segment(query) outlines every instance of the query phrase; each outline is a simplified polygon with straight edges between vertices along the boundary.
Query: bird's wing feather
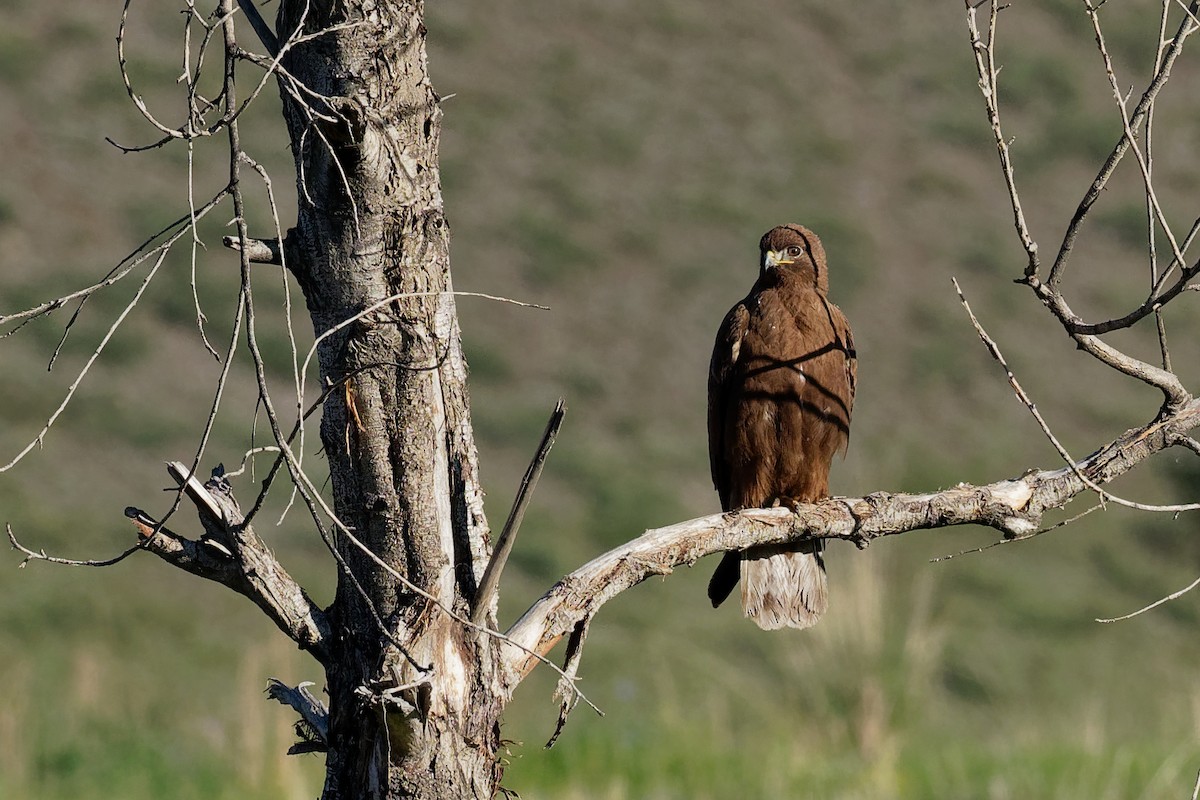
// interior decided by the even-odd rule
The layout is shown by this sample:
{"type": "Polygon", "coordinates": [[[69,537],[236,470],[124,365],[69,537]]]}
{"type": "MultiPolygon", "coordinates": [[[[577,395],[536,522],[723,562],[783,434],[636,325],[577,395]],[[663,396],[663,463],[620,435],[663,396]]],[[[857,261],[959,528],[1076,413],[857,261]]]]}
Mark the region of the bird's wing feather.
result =
{"type": "Polygon", "coordinates": [[[708,422],[710,466],[713,483],[720,497],[723,509],[728,510],[729,479],[727,463],[724,452],[724,432],[729,401],[730,381],[740,354],[741,344],[749,322],[749,311],[743,301],[734,306],[725,317],[718,332],[710,364],[708,383],[708,422]]]}
{"type": "Polygon", "coordinates": [[[826,299],[822,298],[834,339],[831,344],[834,350],[841,352],[844,358],[844,366],[838,375],[831,376],[834,382],[829,387],[844,405],[845,417],[845,429],[841,445],[838,449],[843,450],[848,446],[849,430],[856,390],[857,370],[856,353],[851,326],[840,308],[826,299]]]}
{"type": "Polygon", "coordinates": [[[848,321],[837,305],[830,304],[835,332],[844,350],[846,361],[846,380],[847,384],[846,405],[847,424],[849,423],[852,412],[856,389],[857,371],[857,362],[855,346],[852,331],[848,321]]]}

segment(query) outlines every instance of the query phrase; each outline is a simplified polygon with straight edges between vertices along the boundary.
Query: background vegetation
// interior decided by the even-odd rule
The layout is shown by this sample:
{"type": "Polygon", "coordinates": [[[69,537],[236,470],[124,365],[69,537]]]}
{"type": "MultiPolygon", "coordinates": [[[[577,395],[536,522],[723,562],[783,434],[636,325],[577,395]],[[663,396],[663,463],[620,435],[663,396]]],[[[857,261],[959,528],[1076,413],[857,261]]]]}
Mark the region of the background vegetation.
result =
{"type": "MultiPolygon", "coordinates": [[[[849,457],[835,468],[835,491],[929,490],[960,481],[992,481],[1056,459],[974,336],[949,286],[954,274],[1059,435],[1078,456],[1153,414],[1158,398],[1077,355],[1025,290],[1010,283],[1021,270],[958,4],[834,3],[533,0],[506,8],[449,0],[428,7],[432,74],[446,101],[442,165],[457,287],[547,304],[545,313],[464,298],[460,304],[492,524],[499,524],[554,399],[564,394],[571,410],[527,520],[504,589],[501,619],[508,622],[566,570],[644,529],[717,510],[704,445],[705,377],[712,334],[722,314],[753,282],[757,236],[777,222],[805,221],[824,237],[835,296],[853,322],[860,355],[860,390],[849,457]]],[[[1043,538],[932,564],[930,558],[989,543],[995,533],[967,528],[904,536],[862,552],[831,546],[832,611],[815,631],[767,635],[703,597],[710,563],[626,593],[596,619],[582,667],[586,692],[608,712],[603,720],[578,711],[553,751],[539,748],[554,726],[550,674],[522,687],[503,732],[513,741],[506,785],[527,798],[1186,798],[1200,763],[1197,598],[1190,596],[1121,625],[1096,624],[1191,582],[1197,570],[1196,518],[1141,515],[1112,507],[1043,538]]],[[[0,796],[16,798],[295,798],[319,793],[321,761],[285,757],[291,716],[262,697],[266,677],[319,681],[319,672],[244,601],[141,556],[102,572],[33,565],[18,573],[14,554],[0,581],[0,796]]],[[[157,228],[186,212],[186,152],[177,148],[124,157],[102,140],[150,141],[120,86],[113,49],[116,6],[0,0],[6,23],[0,34],[0,308],[10,312],[97,277],[157,228]]],[[[218,368],[196,332],[187,249],[177,251],[41,450],[0,479],[0,513],[29,545],[74,558],[113,555],[132,541],[123,506],[165,510],[163,461],[190,458],[218,368]]],[[[1013,4],[1001,35],[1002,85],[1031,227],[1050,249],[1120,128],[1081,5],[1065,0],[1013,4]]],[[[66,317],[43,321],[0,343],[0,462],[30,441],[133,288],[122,284],[88,304],[52,373],[45,369],[66,317]]],[[[1096,319],[1130,308],[1143,285],[1142,204],[1132,170],[1104,198],[1080,245],[1070,293],[1080,313],[1096,319]]],[[[1196,58],[1185,56],[1157,113],[1160,196],[1189,223],[1200,173],[1196,58]]],[[[170,4],[133,4],[131,68],[150,106],[171,117],[182,19],[170,4]]],[[[1157,3],[1129,0],[1104,7],[1124,84],[1148,74],[1157,35],[1157,3]]],[[[328,598],[333,571],[301,512],[261,531],[300,580],[328,598]]],[[[235,465],[255,442],[252,382],[243,363],[205,463],[235,465]]],[[[233,259],[213,246],[199,254],[197,289],[214,343],[227,340],[235,282],[233,259]]],[[[273,96],[265,96],[242,130],[283,196],[291,193],[290,158],[273,96]]],[[[1170,455],[1117,487],[1137,499],[1196,498],[1197,467],[1170,455]]],[[[290,383],[282,278],[263,268],[259,309],[278,302],[272,350],[281,394],[290,383]]],[[[1180,376],[1196,385],[1198,326],[1185,299],[1169,318],[1180,376]]],[[[224,181],[219,141],[197,147],[197,196],[224,181]]],[[[311,337],[301,306],[294,314],[302,349],[311,337]]],[[[252,230],[271,233],[261,197],[252,230]]],[[[213,245],[227,214],[203,229],[213,245]]]]}

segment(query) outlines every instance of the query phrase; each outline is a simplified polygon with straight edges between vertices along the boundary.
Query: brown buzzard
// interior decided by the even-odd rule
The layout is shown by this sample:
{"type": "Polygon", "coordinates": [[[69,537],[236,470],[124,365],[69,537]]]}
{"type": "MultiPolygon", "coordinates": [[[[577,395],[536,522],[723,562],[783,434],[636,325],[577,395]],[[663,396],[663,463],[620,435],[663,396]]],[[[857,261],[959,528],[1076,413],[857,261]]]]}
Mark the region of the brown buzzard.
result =
{"type": "MultiPolygon", "coordinates": [[[[855,352],[850,327],[841,310],[827,299],[828,277],[825,252],[816,234],[802,226],[793,224],[774,228],[760,239],[760,274],[749,295],[728,312],[717,335],[709,373],[709,447],[712,477],[724,510],[815,502],[829,496],[828,478],[832,457],[847,446],[856,375],[855,352]]],[[[715,608],[740,581],[743,612],[764,629],[812,627],[827,607],[827,588],[821,540],[799,544],[767,546],[726,553],[709,583],[708,594],[715,608]]]]}

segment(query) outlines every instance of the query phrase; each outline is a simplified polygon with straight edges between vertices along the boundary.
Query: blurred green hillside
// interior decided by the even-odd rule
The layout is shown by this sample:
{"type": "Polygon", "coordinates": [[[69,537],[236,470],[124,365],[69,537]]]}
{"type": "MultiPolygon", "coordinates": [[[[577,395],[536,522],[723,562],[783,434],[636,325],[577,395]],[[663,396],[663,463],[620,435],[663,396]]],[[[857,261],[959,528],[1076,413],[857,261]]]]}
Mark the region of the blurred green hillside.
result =
{"type": "MultiPolygon", "coordinates": [[[[645,529],[718,510],[708,475],[704,421],[707,360],[718,320],[754,281],[757,237],[774,224],[799,220],[820,232],[830,256],[833,295],[855,325],[860,380],[850,453],[834,470],[834,491],[929,490],[1055,466],[1057,457],[977,340],[949,282],[954,275],[1040,409],[1076,457],[1153,416],[1160,398],[1080,356],[1015,277],[1023,270],[958,4],[761,0],[749,3],[538,0],[504,6],[446,0],[428,5],[431,75],[445,102],[442,164],[456,287],[545,304],[548,313],[464,297],[460,305],[491,522],[499,525],[555,398],[564,395],[571,410],[524,526],[502,595],[502,622],[510,621],[567,570],[645,529]]],[[[608,716],[578,710],[553,751],[540,749],[554,726],[553,675],[537,675],[520,689],[503,734],[513,741],[505,785],[525,798],[1187,798],[1200,765],[1199,598],[1190,595],[1123,624],[1097,625],[1190,583],[1200,567],[1196,516],[1143,515],[1113,506],[1040,538],[934,564],[929,559],[993,542],[995,532],[969,528],[905,535],[860,552],[834,542],[828,555],[833,607],[815,631],[768,635],[704,598],[709,562],[625,593],[596,618],[582,664],[583,688],[608,716]]],[[[261,695],[267,677],[320,681],[318,670],[246,602],[141,555],[104,571],[19,563],[16,553],[0,569],[0,798],[309,798],[320,793],[321,761],[286,757],[291,716],[261,695]]],[[[90,283],[188,206],[188,157],[181,147],[123,156],[102,139],[141,145],[157,138],[124,95],[112,46],[120,9],[112,4],[0,0],[0,314],[90,283]]],[[[166,511],[164,461],[193,455],[220,368],[197,332],[187,241],[172,254],[42,446],[0,479],[0,514],[28,546],[76,559],[112,556],[133,541],[124,506],[166,511]]],[[[1027,216],[1044,253],[1050,252],[1121,128],[1087,19],[1074,0],[1014,3],[1001,20],[1002,100],[1027,216]]],[[[46,371],[68,311],[0,340],[0,464],[32,441],[145,273],[144,268],[86,305],[52,372],[46,371]]],[[[1139,303],[1145,282],[1144,211],[1135,164],[1125,164],[1086,227],[1066,282],[1073,308],[1089,320],[1119,315],[1139,303]]],[[[1176,227],[1191,224],[1200,177],[1199,51],[1184,54],[1156,111],[1155,164],[1160,199],[1176,227]]],[[[177,89],[183,19],[174,3],[131,7],[130,69],[149,107],[174,124],[185,107],[177,89]]],[[[219,351],[229,340],[237,275],[219,240],[232,213],[227,206],[205,221],[194,273],[207,335],[219,351]]],[[[301,354],[312,338],[297,289],[263,269],[255,293],[278,398],[291,387],[288,301],[301,354]]],[[[1158,37],[1158,5],[1134,0],[1104,5],[1103,17],[1122,86],[1144,83],[1158,37]]],[[[270,435],[255,414],[252,372],[240,356],[203,465],[234,465],[270,435]]],[[[284,225],[294,218],[294,178],[274,88],[269,87],[242,127],[251,154],[271,171],[284,225]]],[[[333,569],[300,510],[272,529],[263,515],[259,530],[318,599],[329,598],[333,569]]],[[[1141,501],[1197,500],[1196,458],[1168,453],[1115,488],[1141,501]]],[[[1175,366],[1196,387],[1200,339],[1193,294],[1167,309],[1175,366]]],[[[196,146],[194,193],[200,201],[224,182],[221,141],[196,146]]],[[[1113,337],[1114,343],[1153,359],[1155,339],[1150,331],[1113,337]]],[[[272,235],[265,193],[255,192],[253,232],[272,235]]],[[[244,502],[262,479],[263,462],[238,480],[244,502]]],[[[315,434],[305,455],[320,470],[315,434]]]]}

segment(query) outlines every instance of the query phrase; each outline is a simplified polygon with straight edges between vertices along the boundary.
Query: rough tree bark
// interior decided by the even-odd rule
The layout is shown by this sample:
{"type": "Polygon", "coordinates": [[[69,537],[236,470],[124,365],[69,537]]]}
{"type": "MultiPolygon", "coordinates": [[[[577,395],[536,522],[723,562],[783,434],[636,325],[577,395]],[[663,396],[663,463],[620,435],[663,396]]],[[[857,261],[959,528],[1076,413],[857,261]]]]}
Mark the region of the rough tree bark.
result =
{"type": "Polygon", "coordinates": [[[325,339],[318,349],[321,378],[334,389],[324,405],[320,434],[329,463],[336,515],[348,530],[333,531],[343,565],[330,615],[333,632],[326,679],[331,705],[326,800],[381,797],[491,797],[498,780],[499,663],[496,642],[457,623],[398,579],[402,576],[446,608],[467,616],[486,560],[487,524],[483,513],[450,270],[437,157],[441,115],[438,98],[427,77],[422,3],[351,0],[282,2],[277,22],[281,37],[323,32],[289,50],[282,64],[306,87],[326,99],[307,106],[282,93],[298,178],[299,218],[285,240],[285,261],[303,290],[318,337],[371,307],[378,308],[325,339]]]}

